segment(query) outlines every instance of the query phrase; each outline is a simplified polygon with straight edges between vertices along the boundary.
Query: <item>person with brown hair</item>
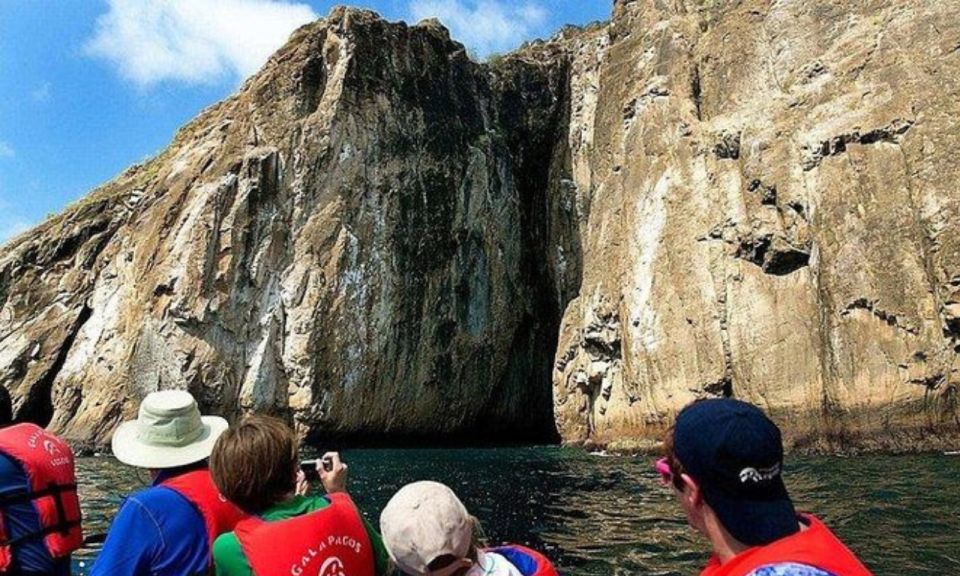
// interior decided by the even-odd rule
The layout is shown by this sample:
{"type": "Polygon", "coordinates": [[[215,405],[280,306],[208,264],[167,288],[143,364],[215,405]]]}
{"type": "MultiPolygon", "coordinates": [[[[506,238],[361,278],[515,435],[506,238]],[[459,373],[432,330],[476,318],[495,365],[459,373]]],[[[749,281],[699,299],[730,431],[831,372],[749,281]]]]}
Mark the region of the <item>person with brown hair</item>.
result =
{"type": "Polygon", "coordinates": [[[220,536],[212,546],[217,576],[337,576],[344,573],[353,576],[383,576],[391,571],[390,561],[380,536],[363,518],[346,491],[347,467],[336,453],[327,453],[316,466],[327,494],[323,496],[308,496],[309,486],[299,467],[298,442],[292,429],[282,420],[252,414],[220,436],[211,454],[210,467],[215,482],[225,497],[249,514],[248,518],[238,523],[234,531],[220,536]]]}
{"type": "Polygon", "coordinates": [[[655,465],[665,485],[672,487],[690,525],[710,541],[714,554],[700,576],[870,576],[870,572],[816,516],[796,513],[783,481],[783,446],[780,430],[759,408],[741,401],[725,398],[695,402],[682,410],[664,442],[665,454],[655,465]]]}

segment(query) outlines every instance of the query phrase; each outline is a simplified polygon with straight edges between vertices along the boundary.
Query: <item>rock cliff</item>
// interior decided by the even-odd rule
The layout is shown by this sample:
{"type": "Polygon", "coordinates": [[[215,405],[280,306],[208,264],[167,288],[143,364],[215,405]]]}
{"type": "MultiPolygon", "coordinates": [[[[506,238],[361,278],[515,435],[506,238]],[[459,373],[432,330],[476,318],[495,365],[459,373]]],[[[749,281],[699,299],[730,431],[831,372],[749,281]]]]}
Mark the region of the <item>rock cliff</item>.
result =
{"type": "Polygon", "coordinates": [[[657,437],[679,407],[698,397],[729,394],[761,404],[780,418],[795,445],[819,448],[846,441],[876,447],[934,447],[960,436],[960,227],[960,164],[952,152],[960,146],[960,4],[893,1],[619,1],[609,24],[566,31],[485,64],[474,63],[438,23],[389,24],[370,12],[341,8],[299,31],[236,95],[206,111],[180,131],[168,149],[0,249],[0,380],[11,395],[14,417],[48,423],[74,440],[103,442],[146,392],[171,387],[190,389],[206,409],[232,416],[254,410],[288,415],[312,439],[538,441],[607,442],[657,437]]]}
{"type": "Polygon", "coordinates": [[[846,441],[880,447],[932,447],[957,432],[958,305],[960,292],[959,164],[952,153],[960,143],[960,50],[959,3],[883,1],[792,2],[617,2],[595,82],[601,92],[593,115],[571,125],[571,134],[593,132],[585,160],[591,179],[578,187],[581,204],[589,206],[582,236],[583,274],[579,295],[565,311],[554,375],[557,421],[565,439],[606,441],[648,435],[667,424],[677,408],[698,397],[729,393],[774,411],[797,444],[820,447],[846,441]]]}

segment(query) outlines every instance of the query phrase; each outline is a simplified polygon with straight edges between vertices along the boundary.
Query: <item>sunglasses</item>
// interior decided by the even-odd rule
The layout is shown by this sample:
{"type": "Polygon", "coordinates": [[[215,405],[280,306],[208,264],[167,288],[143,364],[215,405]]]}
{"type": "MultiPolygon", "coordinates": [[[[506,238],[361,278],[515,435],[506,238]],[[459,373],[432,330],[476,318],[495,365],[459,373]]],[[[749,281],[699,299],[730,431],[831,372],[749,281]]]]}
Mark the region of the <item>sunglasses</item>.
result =
{"type": "Polygon", "coordinates": [[[664,486],[672,486],[674,477],[673,472],[668,462],[667,458],[660,458],[655,463],[654,467],[656,471],[660,476],[661,482],[664,486]]]}

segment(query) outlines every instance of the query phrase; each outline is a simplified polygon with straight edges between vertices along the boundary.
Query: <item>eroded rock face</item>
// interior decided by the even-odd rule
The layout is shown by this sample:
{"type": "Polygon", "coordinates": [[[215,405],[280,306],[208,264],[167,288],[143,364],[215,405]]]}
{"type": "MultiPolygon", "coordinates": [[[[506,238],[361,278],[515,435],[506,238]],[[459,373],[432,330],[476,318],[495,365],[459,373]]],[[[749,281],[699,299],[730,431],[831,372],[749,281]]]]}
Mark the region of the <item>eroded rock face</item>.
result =
{"type": "Polygon", "coordinates": [[[953,156],[960,143],[960,27],[950,3],[864,2],[620,2],[609,25],[568,30],[490,64],[477,64],[433,21],[414,26],[387,23],[370,12],[342,9],[299,31],[237,95],[203,113],[157,158],[130,171],[0,251],[0,380],[10,392],[15,417],[46,422],[72,439],[102,442],[149,390],[189,388],[208,409],[233,417],[251,410],[289,415],[305,435],[392,439],[545,440],[556,432],[572,443],[657,438],[681,406],[696,398],[728,394],[758,403],[773,413],[796,443],[820,448],[842,441],[885,447],[933,447],[959,435],[960,290],[959,163],[953,156]]]}
{"type": "Polygon", "coordinates": [[[843,439],[874,446],[934,446],[957,432],[958,337],[955,307],[960,264],[957,185],[960,163],[950,155],[959,143],[960,28],[953,3],[858,2],[622,2],[617,3],[600,75],[593,150],[587,155],[594,177],[585,236],[581,293],[565,313],[554,378],[558,426],[566,439],[603,441],[657,436],[680,407],[697,398],[728,394],[760,404],[777,415],[795,442],[824,446],[843,439]]]}
{"type": "Polygon", "coordinates": [[[70,438],[104,440],[121,417],[131,417],[141,396],[161,388],[189,388],[206,409],[233,417],[248,410],[291,415],[304,434],[394,438],[421,436],[543,440],[552,438],[551,391],[547,384],[557,331],[539,319],[540,302],[525,240],[532,232],[506,138],[500,134],[489,77],[441,27],[429,22],[413,27],[386,23],[371,12],[337,9],[326,19],[302,29],[236,96],[211,109],[180,132],[172,146],[158,158],[132,170],[80,206],[7,246],[0,262],[3,278],[0,360],[18,417],[47,421],[70,438]]]}

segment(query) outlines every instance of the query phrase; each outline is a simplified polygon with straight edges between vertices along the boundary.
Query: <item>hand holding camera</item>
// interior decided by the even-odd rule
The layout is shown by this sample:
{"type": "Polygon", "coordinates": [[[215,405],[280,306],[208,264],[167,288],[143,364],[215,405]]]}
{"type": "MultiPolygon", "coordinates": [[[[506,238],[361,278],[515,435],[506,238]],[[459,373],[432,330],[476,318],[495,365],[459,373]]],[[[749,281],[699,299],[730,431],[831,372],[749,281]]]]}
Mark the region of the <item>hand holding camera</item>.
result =
{"type": "Polygon", "coordinates": [[[298,486],[297,493],[301,494],[301,480],[305,484],[311,481],[319,480],[322,484],[327,493],[346,492],[347,470],[347,465],[342,462],[338,452],[327,452],[321,459],[302,461],[298,478],[298,486]]]}
{"type": "Polygon", "coordinates": [[[327,452],[320,461],[318,468],[320,479],[327,493],[347,492],[347,465],[341,461],[339,453],[335,452],[327,452]]]}

